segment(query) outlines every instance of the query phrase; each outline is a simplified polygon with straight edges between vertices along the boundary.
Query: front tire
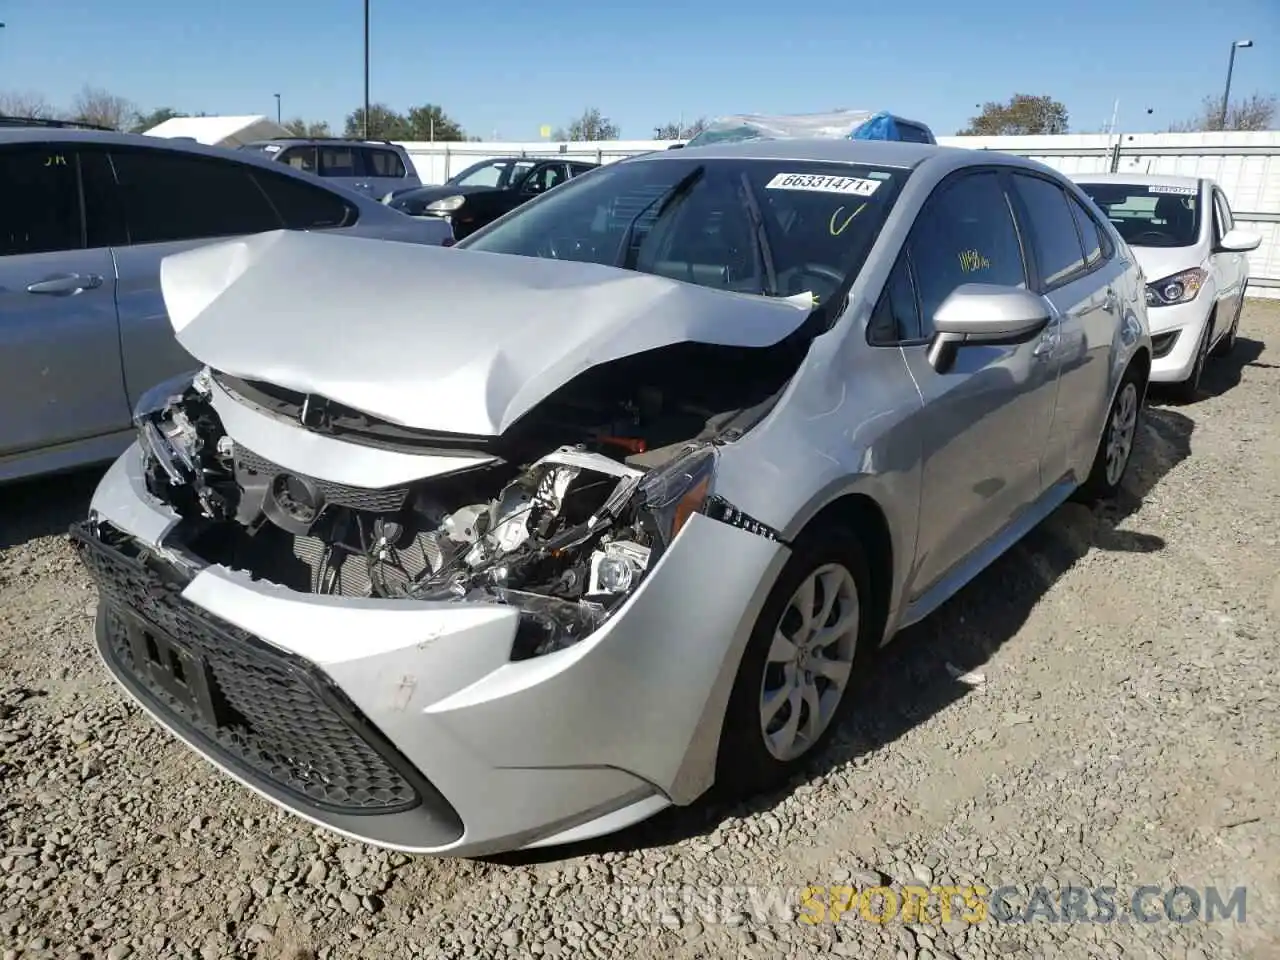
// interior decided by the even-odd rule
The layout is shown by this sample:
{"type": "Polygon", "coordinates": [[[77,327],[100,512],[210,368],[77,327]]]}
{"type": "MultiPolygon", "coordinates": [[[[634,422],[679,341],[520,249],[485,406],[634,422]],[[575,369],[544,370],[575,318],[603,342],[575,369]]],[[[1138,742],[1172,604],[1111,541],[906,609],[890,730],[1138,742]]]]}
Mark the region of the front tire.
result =
{"type": "Polygon", "coordinates": [[[1212,350],[1211,356],[1215,358],[1222,358],[1230,355],[1235,349],[1237,338],[1239,321],[1243,305],[1243,297],[1241,297],[1234,314],[1231,326],[1227,333],[1212,350]]]}
{"type": "Polygon", "coordinates": [[[1209,350],[1209,344],[1213,320],[1211,316],[1206,322],[1200,339],[1190,375],[1184,380],[1170,385],[1170,391],[1173,397],[1180,403],[1191,403],[1199,398],[1200,386],[1209,350]]]}
{"type": "Polygon", "coordinates": [[[717,790],[736,799],[776,787],[793,774],[826,743],[847,711],[858,667],[864,661],[871,620],[870,579],[865,555],[852,531],[835,526],[801,536],[766,600],[743,653],[726,712],[717,759],[717,790]]]}

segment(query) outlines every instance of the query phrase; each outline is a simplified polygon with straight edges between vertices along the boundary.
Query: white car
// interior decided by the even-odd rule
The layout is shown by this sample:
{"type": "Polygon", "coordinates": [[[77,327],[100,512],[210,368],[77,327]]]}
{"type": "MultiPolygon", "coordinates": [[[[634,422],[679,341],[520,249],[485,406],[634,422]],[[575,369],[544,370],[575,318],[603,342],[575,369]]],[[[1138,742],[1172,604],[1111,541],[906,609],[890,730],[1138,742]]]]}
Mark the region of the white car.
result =
{"type": "Polygon", "coordinates": [[[1212,179],[1119,173],[1081,175],[1074,178],[1114,225],[1131,248],[1145,275],[1153,351],[1151,382],[1168,384],[1180,401],[1195,401],[1207,357],[1226,355],[1233,349],[1249,274],[1248,252],[1260,246],[1261,235],[1235,228],[1231,209],[1221,188],[1212,179]]]}

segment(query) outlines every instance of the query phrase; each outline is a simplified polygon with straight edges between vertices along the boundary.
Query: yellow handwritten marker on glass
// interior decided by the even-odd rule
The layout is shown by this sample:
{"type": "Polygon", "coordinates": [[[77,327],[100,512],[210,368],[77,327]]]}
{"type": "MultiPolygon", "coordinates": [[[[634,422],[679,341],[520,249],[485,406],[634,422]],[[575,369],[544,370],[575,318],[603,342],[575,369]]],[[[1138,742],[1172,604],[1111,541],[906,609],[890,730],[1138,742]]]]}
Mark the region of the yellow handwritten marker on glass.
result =
{"type": "Polygon", "coordinates": [[[832,236],[839,236],[848,226],[851,221],[865,208],[866,204],[863,203],[848,217],[844,221],[837,229],[836,224],[836,218],[845,210],[843,205],[837,208],[833,213],[829,223],[829,229],[832,236]]]}

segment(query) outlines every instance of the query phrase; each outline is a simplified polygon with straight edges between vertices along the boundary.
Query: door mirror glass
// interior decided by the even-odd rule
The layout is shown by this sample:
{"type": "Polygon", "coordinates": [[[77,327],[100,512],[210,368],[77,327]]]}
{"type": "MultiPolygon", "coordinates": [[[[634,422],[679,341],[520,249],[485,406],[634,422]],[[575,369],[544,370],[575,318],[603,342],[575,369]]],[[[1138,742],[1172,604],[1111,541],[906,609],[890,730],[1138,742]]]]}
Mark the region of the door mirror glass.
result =
{"type": "Polygon", "coordinates": [[[940,373],[949,367],[957,349],[969,344],[1008,345],[1026,342],[1041,332],[1050,322],[1050,310],[1042,297],[1024,289],[999,285],[970,283],[959,286],[941,304],[933,319],[935,335],[929,349],[929,360],[940,373]]]}
{"type": "Polygon", "coordinates": [[[1231,229],[1223,236],[1218,245],[1220,250],[1227,252],[1247,252],[1255,250],[1260,246],[1262,239],[1260,234],[1238,229],[1231,229]]]}

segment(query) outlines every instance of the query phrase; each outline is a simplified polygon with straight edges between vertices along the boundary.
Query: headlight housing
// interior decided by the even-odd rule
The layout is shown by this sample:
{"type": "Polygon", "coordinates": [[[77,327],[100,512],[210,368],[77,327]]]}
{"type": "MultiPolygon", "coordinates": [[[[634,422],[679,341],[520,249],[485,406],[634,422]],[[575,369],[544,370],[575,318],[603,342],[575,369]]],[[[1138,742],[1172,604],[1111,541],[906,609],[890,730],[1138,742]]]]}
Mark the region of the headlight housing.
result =
{"type": "MultiPolygon", "coordinates": [[[[629,492],[629,504],[617,504],[623,515],[633,512],[637,520],[631,529],[642,530],[649,545],[643,545],[623,536],[596,545],[589,558],[590,581],[599,592],[575,602],[509,589],[498,590],[499,599],[520,609],[520,619],[511,653],[512,660],[525,660],[566,649],[595,632],[633,594],[694,513],[706,513],[714,504],[713,487],[718,454],[714,445],[692,445],[673,460],[638,479],[638,483],[619,485],[619,490],[629,492]]],[[[604,515],[611,505],[608,501],[599,513],[604,515]]]]}
{"type": "Polygon", "coordinates": [[[1181,304],[1194,300],[1203,286],[1207,276],[1207,271],[1197,267],[1174,274],[1146,285],[1146,302],[1149,307],[1181,304]]]}
{"type": "Polygon", "coordinates": [[[454,195],[430,202],[423,209],[424,213],[435,214],[446,214],[455,211],[461,207],[465,201],[464,195],[454,195]]]}

